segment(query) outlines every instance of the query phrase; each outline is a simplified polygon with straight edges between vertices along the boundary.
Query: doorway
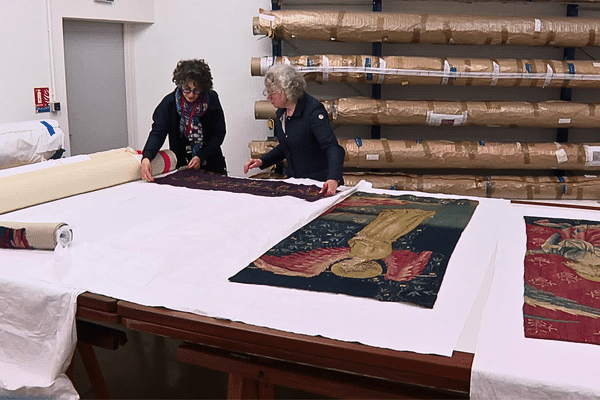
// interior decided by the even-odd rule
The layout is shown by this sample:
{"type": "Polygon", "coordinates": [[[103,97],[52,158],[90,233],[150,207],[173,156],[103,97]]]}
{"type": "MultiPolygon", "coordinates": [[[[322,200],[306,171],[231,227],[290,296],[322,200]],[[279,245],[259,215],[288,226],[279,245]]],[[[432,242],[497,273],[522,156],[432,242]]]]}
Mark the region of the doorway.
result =
{"type": "Polygon", "coordinates": [[[68,118],[71,155],[88,154],[128,146],[128,137],[123,28],[123,23],[113,23],[77,20],[63,20],[63,26],[68,118]]]}

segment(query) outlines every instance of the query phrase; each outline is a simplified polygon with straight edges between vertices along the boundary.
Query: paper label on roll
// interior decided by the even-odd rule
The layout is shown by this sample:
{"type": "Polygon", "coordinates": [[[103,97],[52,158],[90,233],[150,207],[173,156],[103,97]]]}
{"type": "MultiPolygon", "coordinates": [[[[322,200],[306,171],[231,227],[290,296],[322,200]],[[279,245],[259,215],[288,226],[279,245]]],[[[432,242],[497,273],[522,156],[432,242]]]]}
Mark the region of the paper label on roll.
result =
{"type": "Polygon", "coordinates": [[[263,14],[259,14],[259,18],[262,19],[263,19],[273,22],[271,21],[275,21],[275,16],[263,14]]]}
{"type": "Polygon", "coordinates": [[[571,123],[571,118],[559,118],[558,123],[561,124],[567,124],[571,123]]]}
{"type": "Polygon", "coordinates": [[[600,166],[600,146],[594,146],[584,145],[584,147],[586,155],[586,161],[585,166],[600,166]]]}
{"type": "Polygon", "coordinates": [[[562,163],[568,161],[568,155],[567,153],[564,149],[560,149],[555,152],[555,153],[557,160],[558,163],[562,163]]]}
{"type": "Polygon", "coordinates": [[[542,23],[540,19],[535,19],[535,32],[541,32],[542,28],[542,23]]]}
{"type": "Polygon", "coordinates": [[[366,160],[369,161],[378,161],[379,159],[379,155],[377,154],[367,154],[366,156],[366,160]]]}
{"type": "Polygon", "coordinates": [[[426,122],[428,125],[441,126],[457,126],[464,125],[467,120],[468,112],[466,111],[459,115],[447,114],[439,114],[432,111],[427,111],[427,117],[426,122]]]}

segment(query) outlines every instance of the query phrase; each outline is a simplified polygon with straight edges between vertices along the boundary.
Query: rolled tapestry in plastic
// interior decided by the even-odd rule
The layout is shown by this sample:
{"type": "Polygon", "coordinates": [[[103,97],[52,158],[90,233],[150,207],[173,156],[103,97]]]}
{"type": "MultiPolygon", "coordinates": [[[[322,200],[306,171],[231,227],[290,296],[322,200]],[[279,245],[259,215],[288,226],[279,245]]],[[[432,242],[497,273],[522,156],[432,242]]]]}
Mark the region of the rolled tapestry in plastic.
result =
{"type": "Polygon", "coordinates": [[[155,178],[155,183],[198,189],[222,191],[241,193],[270,197],[293,196],[308,201],[316,201],[324,196],[318,192],[322,189],[315,185],[294,184],[278,180],[257,180],[242,178],[227,177],[223,175],[211,173],[193,169],[183,169],[171,174],[159,178],[155,178]]]}
{"type": "Polygon", "coordinates": [[[410,303],[429,308],[433,308],[449,260],[464,229],[469,222],[479,202],[465,199],[443,199],[419,197],[408,195],[397,196],[358,192],[339,203],[283,240],[254,262],[229,279],[234,282],[276,286],[314,291],[337,293],[385,301],[410,303]]]}
{"type": "Polygon", "coordinates": [[[525,337],[534,338],[600,344],[600,222],[596,221],[532,217],[526,216],[527,249],[524,261],[524,304],[523,309],[525,337]]]}

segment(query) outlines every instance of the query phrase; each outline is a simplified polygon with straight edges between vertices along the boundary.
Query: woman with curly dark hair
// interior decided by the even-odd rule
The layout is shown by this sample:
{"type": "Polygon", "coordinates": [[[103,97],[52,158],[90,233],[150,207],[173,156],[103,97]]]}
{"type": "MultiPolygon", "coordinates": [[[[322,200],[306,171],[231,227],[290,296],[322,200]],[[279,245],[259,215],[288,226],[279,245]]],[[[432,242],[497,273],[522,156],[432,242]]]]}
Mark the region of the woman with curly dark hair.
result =
{"type": "Polygon", "coordinates": [[[202,60],[193,59],[179,61],[174,71],[172,80],[176,86],[175,90],[164,97],[154,111],[152,128],[143,150],[142,155],[141,176],[147,181],[153,181],[151,160],[157,155],[168,135],[169,141],[169,148],[177,155],[177,167],[186,166],[190,168],[201,169],[226,175],[226,164],[221,148],[226,132],[224,115],[217,93],[212,90],[213,86],[212,77],[209,66],[202,60]]]}

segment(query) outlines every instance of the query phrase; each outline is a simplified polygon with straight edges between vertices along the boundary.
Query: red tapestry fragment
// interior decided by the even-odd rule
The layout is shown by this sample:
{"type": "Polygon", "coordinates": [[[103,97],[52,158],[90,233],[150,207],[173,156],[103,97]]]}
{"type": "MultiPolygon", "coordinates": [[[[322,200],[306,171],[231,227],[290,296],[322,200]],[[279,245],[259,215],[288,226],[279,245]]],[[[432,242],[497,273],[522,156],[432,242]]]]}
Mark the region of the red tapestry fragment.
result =
{"type": "Polygon", "coordinates": [[[26,236],[26,232],[25,228],[16,229],[0,226],[0,248],[9,248],[26,249],[30,249],[26,236]]]}
{"type": "Polygon", "coordinates": [[[524,304],[523,308],[525,337],[587,343],[600,344],[600,222],[595,221],[532,217],[525,217],[527,240],[527,250],[524,262],[524,304]]]}

